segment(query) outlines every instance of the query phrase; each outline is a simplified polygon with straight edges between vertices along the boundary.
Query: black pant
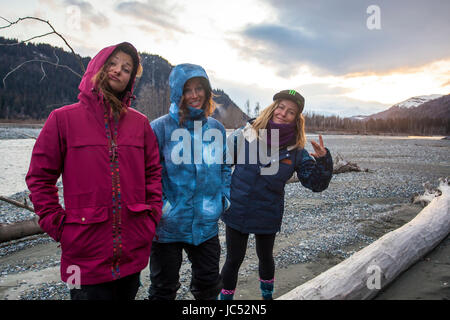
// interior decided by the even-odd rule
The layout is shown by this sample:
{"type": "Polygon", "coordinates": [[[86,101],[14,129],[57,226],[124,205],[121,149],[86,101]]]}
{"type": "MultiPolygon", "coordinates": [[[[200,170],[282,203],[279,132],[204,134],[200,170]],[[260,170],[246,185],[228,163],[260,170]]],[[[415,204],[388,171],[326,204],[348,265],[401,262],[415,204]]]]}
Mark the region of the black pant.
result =
{"type": "Polygon", "coordinates": [[[120,279],[109,282],[91,285],[81,285],[81,289],[71,289],[70,294],[71,300],[134,300],[140,285],[140,273],[136,273],[120,279]]]}
{"type": "Polygon", "coordinates": [[[222,283],[219,271],[220,251],[220,243],[217,235],[216,236],[196,246],[181,242],[169,243],[165,243],[153,242],[150,260],[150,274],[151,284],[149,290],[149,300],[174,300],[177,292],[180,286],[179,277],[179,273],[182,262],[182,251],[185,250],[192,265],[192,274],[190,290],[196,300],[212,300],[216,299],[222,288],[222,283]]]}
{"type": "MultiPolygon", "coordinates": [[[[236,287],[239,269],[245,257],[248,239],[249,234],[245,234],[226,226],[226,237],[227,253],[226,260],[221,272],[223,280],[223,287],[227,290],[234,290],[236,287]]],[[[256,250],[259,261],[259,275],[262,280],[270,280],[274,278],[275,266],[273,256],[273,251],[275,236],[277,234],[255,234],[256,246],[256,250]]]]}

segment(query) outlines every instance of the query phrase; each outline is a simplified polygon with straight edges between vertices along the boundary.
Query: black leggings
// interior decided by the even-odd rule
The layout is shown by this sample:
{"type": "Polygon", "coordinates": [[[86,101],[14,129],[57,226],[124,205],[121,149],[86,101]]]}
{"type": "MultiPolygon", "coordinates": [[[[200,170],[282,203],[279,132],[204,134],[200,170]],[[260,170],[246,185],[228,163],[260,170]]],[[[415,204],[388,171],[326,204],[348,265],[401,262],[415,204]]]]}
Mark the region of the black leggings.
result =
{"type": "MultiPolygon", "coordinates": [[[[226,290],[234,290],[236,287],[239,269],[245,257],[248,239],[249,234],[245,234],[226,226],[226,239],[227,253],[226,260],[221,272],[223,280],[223,288],[226,290]]],[[[256,246],[256,250],[259,261],[259,278],[265,280],[272,280],[274,277],[275,266],[273,256],[273,251],[275,236],[277,234],[255,234],[256,246]]]]}

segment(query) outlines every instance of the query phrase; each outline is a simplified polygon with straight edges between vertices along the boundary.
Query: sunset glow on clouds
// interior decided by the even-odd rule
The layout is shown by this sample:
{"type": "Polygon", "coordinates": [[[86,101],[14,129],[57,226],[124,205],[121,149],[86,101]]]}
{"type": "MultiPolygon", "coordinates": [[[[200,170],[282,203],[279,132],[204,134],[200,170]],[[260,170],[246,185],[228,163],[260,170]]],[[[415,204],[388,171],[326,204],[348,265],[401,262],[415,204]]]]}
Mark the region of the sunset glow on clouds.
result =
{"type": "MultiPolygon", "coordinates": [[[[160,55],[174,65],[187,62],[203,65],[210,76],[213,87],[223,89],[242,109],[248,98],[253,106],[257,101],[264,107],[270,103],[274,93],[282,89],[297,89],[306,97],[306,111],[344,116],[376,113],[412,96],[450,93],[450,23],[447,15],[450,10],[450,2],[444,1],[364,0],[342,1],[258,1],[254,0],[224,1],[205,0],[181,1],[134,1],[28,0],[18,4],[1,2],[0,15],[12,21],[28,15],[38,16],[49,20],[56,29],[64,35],[75,50],[83,56],[92,56],[105,46],[123,41],[130,41],[142,52],[160,55]],[[380,8],[381,29],[369,30],[367,26],[367,8],[374,4],[380,8]]],[[[26,23],[12,28],[0,30],[0,36],[24,40],[49,30],[35,23],[26,23]]],[[[65,43],[53,36],[36,40],[63,47],[65,43]]]]}

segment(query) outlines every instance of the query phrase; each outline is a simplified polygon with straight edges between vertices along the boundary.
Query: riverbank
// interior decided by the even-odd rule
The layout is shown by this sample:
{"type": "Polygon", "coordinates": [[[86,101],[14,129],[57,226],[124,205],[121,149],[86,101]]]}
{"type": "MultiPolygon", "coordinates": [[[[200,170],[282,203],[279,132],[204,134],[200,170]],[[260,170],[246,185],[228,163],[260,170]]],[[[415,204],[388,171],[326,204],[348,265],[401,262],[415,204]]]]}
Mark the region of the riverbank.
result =
{"type": "MultiPolygon", "coordinates": [[[[338,153],[347,160],[356,163],[363,169],[368,168],[370,172],[351,172],[335,175],[328,189],[320,193],[311,192],[299,183],[288,184],[285,189],[285,209],[282,228],[275,241],[274,255],[276,267],[275,299],[340,262],[385,234],[399,227],[414,218],[423,207],[411,203],[411,196],[424,191],[423,184],[428,181],[436,186],[439,177],[450,176],[450,144],[449,140],[416,139],[370,136],[324,136],[324,142],[334,156],[338,153]]],[[[30,239],[0,245],[0,299],[68,299],[68,288],[60,281],[59,268],[59,249],[56,243],[43,234],[30,239]]],[[[236,299],[259,299],[258,266],[255,250],[254,237],[250,236],[246,258],[240,270],[236,299]]],[[[189,289],[190,266],[185,256],[180,274],[181,287],[176,299],[192,299],[189,289]]],[[[0,204],[0,223],[13,220],[21,214],[6,204],[0,204]]],[[[144,299],[149,285],[148,267],[141,274],[142,285],[136,299],[144,299]]],[[[222,247],[221,266],[225,260],[224,225],[220,223],[219,235],[222,247]]],[[[440,288],[432,299],[442,299],[447,298],[440,288]]],[[[426,278],[422,278],[418,286],[427,287],[426,278]]],[[[17,194],[18,198],[27,196],[26,192],[17,194]]],[[[397,299],[398,295],[385,299],[397,299]]],[[[425,299],[431,296],[419,295],[425,299]]]]}
{"type": "MultiPolygon", "coordinates": [[[[47,236],[43,235],[39,235],[1,245],[0,250],[4,255],[0,259],[0,300],[69,300],[69,292],[65,284],[60,281],[59,270],[60,249],[56,243],[47,236]],[[8,247],[16,247],[15,251],[9,254],[4,254],[8,247]]],[[[402,274],[392,283],[374,298],[381,300],[450,300],[450,237],[447,237],[431,252],[402,274]]],[[[276,247],[277,266],[275,298],[306,282],[344,260],[348,253],[355,252],[364,247],[364,243],[355,243],[341,248],[340,253],[323,251],[315,257],[299,263],[287,264],[280,266],[280,257],[290,241],[283,239],[278,239],[276,247]]],[[[254,246],[253,239],[250,239],[249,250],[242,267],[237,291],[235,296],[236,300],[259,300],[258,276],[255,267],[254,246]]],[[[400,209],[392,217],[366,223],[363,232],[372,237],[378,237],[397,228],[413,219],[421,208],[411,205],[407,205],[400,209]]],[[[185,258],[181,272],[181,286],[177,299],[193,299],[188,290],[190,277],[189,264],[185,258]]],[[[146,298],[149,284],[149,272],[147,267],[141,274],[142,285],[135,299],[142,300],[146,298]]],[[[221,228],[221,240],[223,248],[223,229],[221,228]]]]}
{"type": "Polygon", "coordinates": [[[0,128],[42,128],[45,122],[45,120],[41,121],[26,121],[4,120],[0,120],[0,128]]]}
{"type": "MultiPolygon", "coordinates": [[[[411,133],[403,133],[381,132],[363,132],[351,130],[320,130],[310,129],[306,128],[306,133],[312,135],[341,135],[376,136],[403,137],[432,138],[435,139],[439,139],[450,138],[447,136],[435,136],[423,135],[411,133]]],[[[6,130],[7,129],[11,131],[18,131],[15,129],[40,129],[36,132],[38,133],[45,123],[45,120],[40,121],[34,120],[0,120],[0,139],[20,139],[23,138],[19,133],[16,138],[11,133],[7,133],[6,130]],[[6,135],[6,137],[2,136],[6,135]]],[[[225,129],[229,132],[231,132],[236,129],[225,129]]]]}

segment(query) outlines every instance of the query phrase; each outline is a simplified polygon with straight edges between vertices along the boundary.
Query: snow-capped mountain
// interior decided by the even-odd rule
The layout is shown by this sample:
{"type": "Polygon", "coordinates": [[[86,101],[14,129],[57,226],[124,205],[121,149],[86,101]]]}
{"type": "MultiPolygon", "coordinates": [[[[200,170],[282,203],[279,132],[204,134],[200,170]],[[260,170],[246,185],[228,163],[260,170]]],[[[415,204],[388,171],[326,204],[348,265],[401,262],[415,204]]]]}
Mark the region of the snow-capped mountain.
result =
{"type": "Polygon", "coordinates": [[[450,118],[450,94],[447,95],[434,94],[430,95],[420,96],[413,97],[393,105],[388,109],[384,111],[367,116],[355,116],[350,119],[366,121],[370,119],[381,119],[404,118],[412,117],[431,118],[450,118]]]}
{"type": "Polygon", "coordinates": [[[354,120],[365,120],[370,116],[366,115],[357,115],[355,116],[349,117],[349,119],[354,120]]]}
{"type": "Polygon", "coordinates": [[[422,104],[429,101],[437,99],[443,96],[444,95],[437,94],[433,94],[431,95],[426,95],[414,97],[408,99],[402,102],[396,104],[393,106],[397,106],[401,108],[406,108],[417,107],[422,104]]]}

